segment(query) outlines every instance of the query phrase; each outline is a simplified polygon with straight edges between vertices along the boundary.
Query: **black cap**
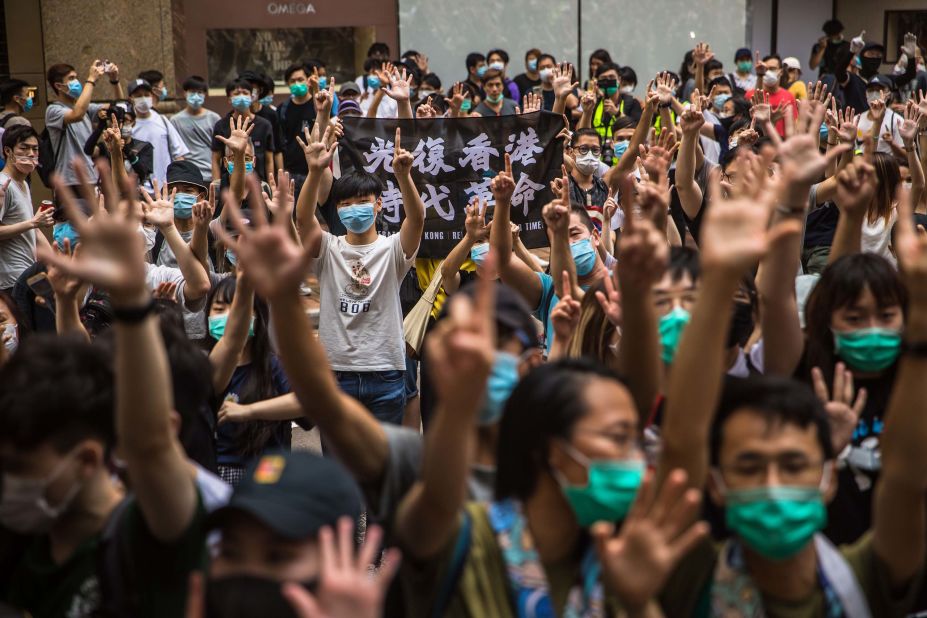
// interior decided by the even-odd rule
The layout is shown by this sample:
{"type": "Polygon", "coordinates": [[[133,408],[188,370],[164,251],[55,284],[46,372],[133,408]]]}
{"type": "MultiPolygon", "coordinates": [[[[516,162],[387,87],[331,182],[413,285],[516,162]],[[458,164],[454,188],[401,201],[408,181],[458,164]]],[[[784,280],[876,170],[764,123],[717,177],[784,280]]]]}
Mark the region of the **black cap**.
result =
{"type": "Polygon", "coordinates": [[[734,56],[735,62],[742,58],[753,59],[753,54],[749,48],[741,48],[736,51],[734,56]]]}
{"type": "MultiPolygon", "coordinates": [[[[497,283],[495,290],[495,317],[498,325],[514,332],[526,348],[539,347],[538,330],[534,322],[530,308],[520,295],[510,287],[502,283],[497,283]]],[[[466,285],[460,289],[458,293],[466,295],[472,299],[476,296],[477,282],[466,285]]],[[[439,320],[446,316],[453,296],[445,302],[438,318],[439,320]]]]}
{"type": "Polygon", "coordinates": [[[127,90],[128,95],[132,95],[136,91],[140,89],[145,89],[152,93],[152,88],[151,84],[147,81],[143,79],[139,78],[134,80],[129,83],[127,90]]]}
{"type": "Polygon", "coordinates": [[[207,520],[208,529],[220,527],[231,513],[244,512],[256,518],[277,534],[286,538],[300,540],[314,537],[323,526],[334,526],[339,518],[346,516],[357,522],[362,509],[361,494],[354,480],[342,465],[330,458],[325,458],[306,452],[289,452],[279,451],[262,455],[246,468],[243,479],[235,489],[227,505],[212,513],[207,520]]]}
{"type": "Polygon", "coordinates": [[[885,88],[883,89],[891,90],[893,86],[892,81],[886,76],[877,74],[870,78],[867,84],[867,89],[874,87],[885,88]]]}
{"type": "Polygon", "coordinates": [[[884,58],[885,52],[885,46],[880,43],[874,42],[866,43],[860,52],[860,56],[865,53],[869,51],[874,50],[880,52],[884,58]]]}
{"type": "Polygon", "coordinates": [[[170,163],[167,168],[166,177],[168,185],[176,183],[184,183],[196,186],[206,192],[208,188],[199,169],[196,164],[189,160],[178,160],[170,163]]]}

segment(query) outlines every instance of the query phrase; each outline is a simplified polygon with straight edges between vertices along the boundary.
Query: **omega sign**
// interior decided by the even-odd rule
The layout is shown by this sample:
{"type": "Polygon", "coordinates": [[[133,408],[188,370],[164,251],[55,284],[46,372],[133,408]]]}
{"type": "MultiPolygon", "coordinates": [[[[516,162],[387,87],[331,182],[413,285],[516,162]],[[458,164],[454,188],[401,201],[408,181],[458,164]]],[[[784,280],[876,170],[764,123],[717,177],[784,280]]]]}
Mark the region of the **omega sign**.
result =
{"type": "Polygon", "coordinates": [[[267,4],[267,12],[271,15],[299,15],[316,14],[315,6],[311,3],[297,2],[271,2],[267,4]]]}

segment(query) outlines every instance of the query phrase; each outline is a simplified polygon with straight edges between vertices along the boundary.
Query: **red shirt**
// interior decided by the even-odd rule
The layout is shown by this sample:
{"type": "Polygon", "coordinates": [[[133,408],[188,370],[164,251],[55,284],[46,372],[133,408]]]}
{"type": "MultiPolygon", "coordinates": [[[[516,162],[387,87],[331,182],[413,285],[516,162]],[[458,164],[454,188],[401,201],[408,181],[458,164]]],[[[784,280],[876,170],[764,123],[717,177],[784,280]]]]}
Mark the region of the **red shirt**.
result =
{"type": "MultiPolygon", "coordinates": [[[[775,93],[769,93],[768,103],[770,104],[771,109],[775,109],[780,103],[791,105],[791,110],[794,118],[797,118],[798,112],[795,96],[785,88],[779,87],[775,93]]],[[[776,131],[781,137],[785,138],[785,124],[784,119],[780,119],[775,125],[776,131]]],[[[749,102],[754,94],[755,90],[751,90],[746,93],[746,98],[749,102]]]]}

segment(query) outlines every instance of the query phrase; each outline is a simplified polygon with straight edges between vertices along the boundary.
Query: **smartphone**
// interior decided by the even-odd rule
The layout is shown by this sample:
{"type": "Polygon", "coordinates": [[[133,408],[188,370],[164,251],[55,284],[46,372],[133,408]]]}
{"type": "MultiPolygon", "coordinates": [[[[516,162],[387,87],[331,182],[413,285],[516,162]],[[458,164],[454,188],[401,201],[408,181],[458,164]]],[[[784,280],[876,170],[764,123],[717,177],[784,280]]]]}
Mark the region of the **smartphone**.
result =
{"type": "Polygon", "coordinates": [[[27,283],[32,291],[38,296],[49,297],[53,297],[54,293],[50,283],[45,273],[38,273],[27,279],[27,283]]]}

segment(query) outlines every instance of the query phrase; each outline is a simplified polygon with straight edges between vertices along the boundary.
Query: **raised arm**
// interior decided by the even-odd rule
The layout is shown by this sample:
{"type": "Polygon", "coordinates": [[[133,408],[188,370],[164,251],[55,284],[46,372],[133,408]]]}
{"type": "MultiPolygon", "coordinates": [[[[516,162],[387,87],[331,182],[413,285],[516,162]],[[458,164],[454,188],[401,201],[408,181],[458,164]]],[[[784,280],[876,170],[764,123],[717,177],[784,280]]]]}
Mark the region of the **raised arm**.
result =
{"type": "Polygon", "coordinates": [[[316,217],[319,189],[324,176],[332,174],[329,167],[341,130],[340,122],[332,122],[327,129],[323,140],[319,138],[318,127],[314,127],[311,133],[304,129],[305,142],[297,135],[296,139],[305,154],[308,167],[308,174],[305,180],[296,205],[296,217],[297,229],[304,245],[310,250],[313,257],[318,257],[321,247],[321,228],[316,217]],[[313,244],[308,244],[311,238],[313,244]]]}
{"type": "Polygon", "coordinates": [[[683,210],[689,219],[695,219],[701,209],[703,198],[702,190],[695,181],[696,159],[696,151],[698,143],[699,130],[705,123],[703,114],[699,110],[689,107],[680,118],[680,124],[683,134],[677,162],[675,182],[676,189],[683,210]]]}
{"type": "Polygon", "coordinates": [[[701,289],[675,358],[669,380],[666,412],[662,428],[663,447],[658,468],[658,477],[662,485],[671,469],[682,468],[688,473],[690,486],[702,489],[707,476],[710,428],[720,394],[725,370],[726,339],[732,313],[731,304],[740,279],[766,251],[769,243],[775,236],[801,224],[782,224],[767,233],[767,225],[775,202],[765,189],[768,178],[765,163],[747,150],[739,152],[742,180],[734,185],[732,197],[722,197],[717,174],[712,177],[711,204],[706,212],[701,235],[701,256],[702,278],[701,289]]]}
{"type": "Polygon", "coordinates": [[[581,300],[585,293],[578,287],[576,270],[571,251],[569,230],[570,220],[569,178],[564,171],[560,186],[561,190],[560,195],[553,201],[545,205],[542,210],[542,216],[546,226],[551,247],[550,256],[550,272],[555,273],[567,272],[569,275],[570,289],[565,291],[562,287],[563,279],[559,277],[554,277],[555,292],[559,298],[569,293],[575,300],[581,300]]]}
{"type": "Polygon", "coordinates": [[[173,210],[173,196],[176,191],[169,192],[167,185],[160,186],[157,180],[153,180],[156,200],[151,198],[146,192],[141,192],[146,204],[144,208],[144,219],[148,223],[156,226],[164,237],[165,241],[173,252],[177,260],[179,269],[184,276],[183,296],[188,309],[195,309],[197,302],[202,299],[208,294],[210,287],[210,281],[206,270],[180,235],[174,223],[173,210]]]}
{"type": "Polygon", "coordinates": [[[573,82],[573,67],[568,63],[562,63],[561,65],[553,67],[553,76],[551,84],[554,90],[555,100],[551,111],[556,114],[563,114],[566,109],[568,99],[572,96],[571,92],[578,86],[578,82],[573,82]]]}
{"type": "Polygon", "coordinates": [[[215,185],[210,184],[208,190],[208,199],[200,201],[194,204],[192,213],[194,225],[193,231],[189,245],[191,251],[207,273],[209,272],[208,246],[208,230],[214,214],[216,204],[215,185]]]}
{"type": "Polygon", "coordinates": [[[651,88],[653,82],[648,86],[646,101],[643,107],[641,117],[630,140],[628,148],[625,154],[613,167],[609,169],[604,178],[612,192],[618,190],[619,179],[624,175],[632,171],[641,145],[645,143],[649,135],[654,113],[659,102],[659,98],[656,92],[651,88]]]}
{"type": "Polygon", "coordinates": [[[391,83],[389,88],[384,90],[385,94],[397,102],[397,117],[400,119],[413,119],[413,113],[410,101],[410,89],[409,76],[406,69],[402,68],[400,72],[392,77],[391,83]]]}
{"type": "MultiPolygon", "coordinates": [[[[84,286],[84,282],[52,264],[47,264],[46,273],[48,281],[54,291],[56,331],[59,335],[75,334],[89,341],[90,337],[80,320],[78,295],[84,286]]],[[[52,246],[52,250],[63,258],[75,260],[79,249],[80,245],[72,250],[69,239],[65,238],[63,242],[63,249],[58,249],[57,245],[52,246]]]]}
{"type": "Polygon", "coordinates": [[[426,435],[423,457],[422,478],[404,498],[397,513],[396,535],[403,550],[419,560],[430,558],[442,550],[453,534],[466,498],[467,482],[476,433],[475,426],[486,388],[486,384],[495,354],[495,284],[488,276],[479,280],[475,305],[467,297],[459,295],[451,300],[449,316],[439,323],[425,341],[433,380],[439,403],[437,413],[426,435]]]}
{"type": "Polygon", "coordinates": [[[707,62],[714,58],[714,54],[711,50],[710,45],[706,43],[701,42],[696,45],[693,51],[693,59],[696,63],[695,82],[695,88],[700,92],[707,92],[707,86],[705,76],[705,66],[707,62]]]}
{"type": "Polygon", "coordinates": [[[466,260],[469,259],[471,250],[475,243],[483,240],[487,240],[491,229],[485,223],[485,212],[486,202],[481,206],[478,198],[474,197],[466,208],[465,235],[449,253],[441,265],[442,281],[442,287],[449,296],[458,290],[460,283],[460,269],[466,260]]]}
{"type": "Polygon", "coordinates": [[[83,120],[89,108],[90,103],[92,102],[94,90],[98,82],[104,75],[104,66],[102,60],[96,59],[92,64],[89,70],[87,79],[83,82],[83,88],[73,107],[66,112],[63,117],[63,124],[69,124],[83,120]]]}
{"type": "Polygon", "coordinates": [[[922,351],[927,339],[927,240],[914,229],[913,208],[904,190],[896,194],[899,206],[895,245],[909,297],[904,336],[907,344],[915,348],[901,357],[886,415],[887,421],[881,437],[882,465],[880,477],[875,490],[873,513],[873,547],[886,567],[893,587],[901,590],[923,568],[927,541],[925,499],[927,488],[927,451],[923,448],[927,440],[927,418],[924,407],[927,400],[927,381],[923,378],[927,370],[927,358],[922,351]]]}
{"type": "Polygon", "coordinates": [[[235,293],[227,317],[224,333],[210,352],[209,358],[212,369],[212,377],[213,389],[214,393],[224,393],[238,364],[238,360],[247,343],[251,323],[254,300],[254,289],[247,276],[239,272],[237,277],[235,293]]]}
{"type": "Polygon", "coordinates": [[[405,256],[410,259],[417,253],[423,233],[425,218],[425,207],[411,176],[413,157],[411,153],[401,147],[401,128],[397,126],[395,135],[393,163],[394,175],[401,192],[405,217],[400,228],[400,240],[405,256]]]}
{"type": "Polygon", "coordinates": [[[216,135],[216,138],[232,151],[233,169],[229,181],[229,185],[233,198],[240,203],[244,198],[246,167],[245,157],[250,139],[254,126],[250,118],[244,116],[234,117],[230,118],[230,136],[227,138],[221,135],[216,135]]]}
{"type": "Polygon", "coordinates": [[[916,209],[924,194],[925,188],[925,177],[921,162],[917,152],[916,143],[919,125],[927,122],[927,118],[919,110],[913,101],[909,100],[905,110],[905,120],[899,132],[903,141],[906,160],[912,179],[910,198],[912,208],[916,209]]]}
{"type": "Polygon", "coordinates": [[[115,367],[117,440],[126,463],[133,491],[148,527],[155,538],[163,542],[175,541],[190,525],[197,507],[197,494],[184,452],[178,441],[170,417],[173,406],[170,372],[156,317],[151,313],[152,299],[145,278],[144,245],[138,230],[136,186],[123,185],[121,198],[108,179],[108,165],[99,165],[107,209],[100,209],[86,180],[83,164],[78,163],[75,167],[83,185],[81,191],[93,210],[93,218],[88,220],[76,203],[69,189],[57,180],[56,188],[71,221],[80,234],[82,253],[76,260],[70,260],[43,247],[39,250],[44,261],[110,292],[115,315],[116,350],[115,367]],[[88,252],[95,257],[86,260],[88,252]]]}
{"type": "Polygon", "coordinates": [[[857,157],[855,161],[851,163],[838,174],[836,181],[837,185],[835,202],[840,212],[836,230],[828,259],[828,264],[832,263],[842,256],[861,252],[862,227],[867,215],[868,207],[876,189],[876,180],[874,167],[864,158],[857,157]]]}
{"type": "MultiPolygon", "coordinates": [[[[799,272],[802,237],[800,233],[779,236],[776,242],[772,244],[761,262],[757,283],[760,303],[760,314],[763,337],[764,367],[766,373],[772,375],[791,376],[799,363],[804,345],[795,291],[795,275],[799,272]]],[[[800,224],[805,220],[811,188],[831,161],[835,161],[850,146],[840,145],[829,149],[825,157],[820,154],[817,138],[825,110],[823,104],[816,100],[801,103],[796,134],[782,144],[775,135],[772,142],[777,145],[781,172],[778,193],[778,205],[773,215],[773,224],[795,221],[800,224]]]]}
{"type": "Polygon", "coordinates": [[[307,274],[313,255],[309,247],[318,245],[318,240],[309,237],[302,247],[294,242],[287,227],[291,215],[289,201],[274,200],[274,224],[268,224],[262,212],[256,213],[253,228],[243,225],[236,203],[231,204],[230,220],[240,232],[237,239],[231,239],[223,229],[218,230],[221,240],[237,254],[240,267],[254,283],[256,292],[268,300],[278,353],[293,391],[301,404],[306,417],[319,427],[327,442],[360,482],[370,482],[381,478],[388,460],[389,449],[385,433],[380,425],[361,404],[341,391],[328,363],[326,352],[317,339],[299,296],[299,287],[307,274]]]}
{"type": "Polygon", "coordinates": [[[511,198],[515,187],[509,154],[507,152],[504,156],[504,170],[496,175],[491,182],[491,187],[495,200],[494,216],[490,234],[490,244],[495,249],[500,277],[503,282],[515,289],[532,308],[538,307],[543,289],[539,276],[519,259],[513,259],[512,240],[510,225],[511,198]]]}

